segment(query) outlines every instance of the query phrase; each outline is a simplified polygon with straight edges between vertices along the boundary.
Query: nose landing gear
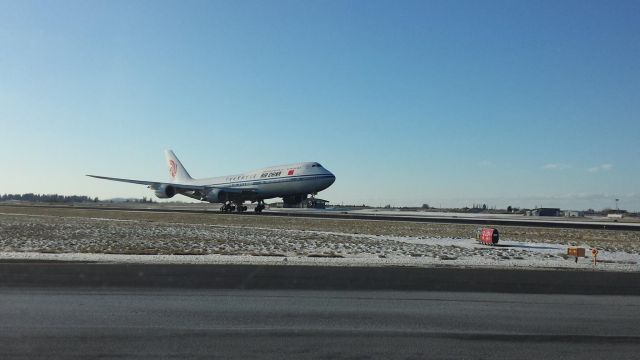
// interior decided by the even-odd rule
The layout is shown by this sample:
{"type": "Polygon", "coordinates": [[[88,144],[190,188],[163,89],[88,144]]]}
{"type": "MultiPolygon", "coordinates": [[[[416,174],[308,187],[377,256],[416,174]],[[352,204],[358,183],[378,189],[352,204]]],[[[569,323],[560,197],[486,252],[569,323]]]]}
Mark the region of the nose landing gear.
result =
{"type": "Polygon", "coordinates": [[[254,209],[255,212],[258,213],[263,212],[261,211],[265,209],[264,201],[263,200],[259,200],[257,205],[254,209]]]}

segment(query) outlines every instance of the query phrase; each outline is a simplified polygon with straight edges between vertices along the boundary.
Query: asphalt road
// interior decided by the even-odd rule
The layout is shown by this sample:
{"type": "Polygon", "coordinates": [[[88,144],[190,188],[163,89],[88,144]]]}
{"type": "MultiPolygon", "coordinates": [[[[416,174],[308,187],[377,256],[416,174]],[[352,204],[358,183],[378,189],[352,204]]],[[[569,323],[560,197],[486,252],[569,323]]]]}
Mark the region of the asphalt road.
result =
{"type": "Polygon", "coordinates": [[[212,266],[93,264],[33,262],[0,264],[0,359],[105,358],[146,358],[325,359],[434,358],[513,359],[577,359],[594,358],[637,359],[640,352],[640,273],[628,273],[432,268],[347,268],[288,266],[212,266]]]}
{"type": "Polygon", "coordinates": [[[166,358],[307,359],[387,359],[462,358],[485,359],[637,359],[640,352],[640,296],[557,295],[448,292],[273,290],[66,288],[34,288],[0,287],[0,359],[107,358],[166,358]]]}
{"type": "Polygon", "coordinates": [[[602,295],[640,295],[640,272],[612,272],[592,270],[575,271],[541,270],[517,270],[444,267],[430,268],[398,267],[337,267],[281,265],[225,265],[89,263],[38,261],[29,262],[0,260],[0,287],[94,288],[99,287],[148,289],[167,288],[204,289],[303,290],[381,290],[404,291],[450,291],[550,294],[602,295]]]}

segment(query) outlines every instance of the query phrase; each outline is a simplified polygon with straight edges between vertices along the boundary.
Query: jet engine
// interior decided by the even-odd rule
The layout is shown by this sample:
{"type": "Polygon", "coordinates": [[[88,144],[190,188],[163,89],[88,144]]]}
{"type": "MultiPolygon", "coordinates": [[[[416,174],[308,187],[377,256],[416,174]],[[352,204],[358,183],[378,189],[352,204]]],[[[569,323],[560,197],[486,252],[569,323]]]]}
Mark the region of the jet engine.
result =
{"type": "Polygon", "coordinates": [[[166,184],[161,184],[155,191],[155,195],[159,198],[163,199],[168,198],[172,198],[176,193],[176,189],[172,185],[166,184]]]}
{"type": "Polygon", "coordinates": [[[205,200],[211,203],[221,203],[227,201],[227,194],[219,189],[213,189],[209,191],[205,197],[205,200]]]}

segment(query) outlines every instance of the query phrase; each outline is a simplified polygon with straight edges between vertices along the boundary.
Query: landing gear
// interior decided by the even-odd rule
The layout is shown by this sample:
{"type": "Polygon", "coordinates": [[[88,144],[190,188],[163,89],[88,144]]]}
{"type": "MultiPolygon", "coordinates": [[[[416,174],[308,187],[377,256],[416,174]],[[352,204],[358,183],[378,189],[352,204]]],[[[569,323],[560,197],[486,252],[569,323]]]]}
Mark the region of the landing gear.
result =
{"type": "Polygon", "coordinates": [[[221,212],[232,212],[236,210],[236,206],[231,202],[225,202],[221,208],[220,209],[221,212]]]}
{"type": "Polygon", "coordinates": [[[221,212],[239,212],[237,213],[243,212],[247,210],[247,206],[242,205],[242,203],[225,202],[220,209],[221,212]]]}
{"type": "Polygon", "coordinates": [[[308,199],[307,199],[306,203],[306,207],[309,208],[314,208],[314,206],[316,202],[315,195],[317,195],[317,193],[312,193],[308,199]]]}
{"type": "Polygon", "coordinates": [[[263,200],[259,200],[257,205],[254,209],[255,212],[257,213],[261,213],[265,208],[264,202],[263,200]]]}

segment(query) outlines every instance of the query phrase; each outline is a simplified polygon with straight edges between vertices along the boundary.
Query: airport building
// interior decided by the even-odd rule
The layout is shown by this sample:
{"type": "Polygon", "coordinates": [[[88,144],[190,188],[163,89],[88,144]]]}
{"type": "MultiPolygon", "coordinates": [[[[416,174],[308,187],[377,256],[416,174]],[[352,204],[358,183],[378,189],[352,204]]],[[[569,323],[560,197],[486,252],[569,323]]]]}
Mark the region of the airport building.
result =
{"type": "Polygon", "coordinates": [[[271,207],[292,208],[304,208],[325,209],[327,205],[330,201],[313,197],[309,198],[305,197],[291,197],[289,198],[285,198],[285,201],[270,204],[271,207]]]}
{"type": "Polygon", "coordinates": [[[565,217],[584,217],[584,213],[583,211],[571,210],[564,210],[563,213],[565,217]]]}
{"type": "Polygon", "coordinates": [[[539,208],[537,209],[531,210],[527,210],[526,213],[527,216],[543,216],[556,217],[561,215],[562,213],[560,209],[558,208],[539,208]]]}

